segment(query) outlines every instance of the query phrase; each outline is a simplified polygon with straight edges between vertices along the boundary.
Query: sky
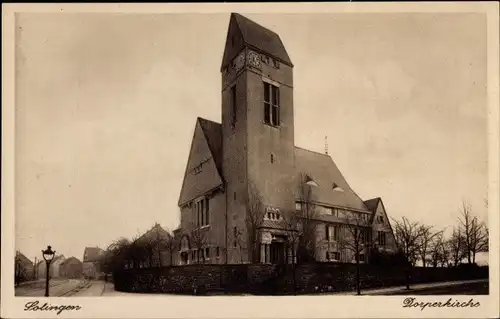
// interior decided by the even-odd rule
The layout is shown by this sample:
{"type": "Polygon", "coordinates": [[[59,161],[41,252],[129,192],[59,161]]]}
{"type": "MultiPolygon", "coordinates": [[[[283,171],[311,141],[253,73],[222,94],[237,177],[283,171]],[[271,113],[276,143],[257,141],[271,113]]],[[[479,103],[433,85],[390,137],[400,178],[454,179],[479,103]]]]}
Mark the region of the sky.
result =
{"type": "MultiPolygon", "coordinates": [[[[23,13],[16,17],[16,213],[16,248],[32,259],[41,257],[40,250],[50,244],[57,253],[82,259],[85,246],[106,247],[119,237],[131,238],[149,229],[156,221],[171,231],[179,224],[178,199],[196,119],[200,117],[221,122],[220,67],[230,13],[199,14],[23,13]]],[[[295,145],[323,153],[327,135],[329,153],[353,189],[364,199],[381,197],[391,218],[406,218],[449,230],[456,224],[462,199],[470,202],[475,215],[486,222],[487,173],[486,16],[473,13],[329,13],[319,14],[244,14],[249,18],[279,34],[294,64],[295,145]]]]}

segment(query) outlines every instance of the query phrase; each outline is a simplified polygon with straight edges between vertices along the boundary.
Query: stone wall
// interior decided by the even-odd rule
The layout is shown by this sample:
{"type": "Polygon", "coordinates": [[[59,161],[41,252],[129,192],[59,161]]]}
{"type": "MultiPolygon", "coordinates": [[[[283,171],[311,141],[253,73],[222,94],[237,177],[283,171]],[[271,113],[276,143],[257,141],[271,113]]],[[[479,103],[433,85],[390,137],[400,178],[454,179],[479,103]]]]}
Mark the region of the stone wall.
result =
{"type": "MultiPolygon", "coordinates": [[[[345,291],[354,291],[356,287],[356,264],[311,263],[313,264],[289,265],[246,264],[232,265],[193,265],[122,270],[114,274],[115,288],[120,291],[158,293],[204,294],[208,291],[224,291],[228,293],[243,292],[255,294],[275,295],[280,294],[296,294],[345,291]]],[[[471,267],[466,266],[455,268],[428,268],[414,267],[411,272],[411,284],[428,282],[488,278],[488,267],[471,267]]],[[[375,267],[368,265],[360,265],[361,289],[406,285],[406,273],[400,268],[392,267],[375,267]]]]}

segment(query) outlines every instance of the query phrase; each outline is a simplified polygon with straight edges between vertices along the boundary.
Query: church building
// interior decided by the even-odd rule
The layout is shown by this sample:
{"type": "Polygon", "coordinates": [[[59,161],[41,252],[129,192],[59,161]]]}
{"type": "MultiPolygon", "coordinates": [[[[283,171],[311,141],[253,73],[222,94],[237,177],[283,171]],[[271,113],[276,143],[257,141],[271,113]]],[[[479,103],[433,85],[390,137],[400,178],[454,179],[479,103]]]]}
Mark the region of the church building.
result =
{"type": "Polygon", "coordinates": [[[279,36],[275,33],[239,14],[231,13],[221,67],[221,124],[199,117],[195,123],[193,139],[178,202],[181,215],[179,228],[174,231],[179,250],[174,255],[174,264],[213,263],[280,263],[297,261],[301,249],[307,250],[306,255],[322,262],[354,262],[358,257],[360,262],[367,262],[368,250],[374,248],[391,251],[396,249],[393,232],[381,198],[363,200],[352,189],[329,155],[294,146],[293,64],[279,36]]]}

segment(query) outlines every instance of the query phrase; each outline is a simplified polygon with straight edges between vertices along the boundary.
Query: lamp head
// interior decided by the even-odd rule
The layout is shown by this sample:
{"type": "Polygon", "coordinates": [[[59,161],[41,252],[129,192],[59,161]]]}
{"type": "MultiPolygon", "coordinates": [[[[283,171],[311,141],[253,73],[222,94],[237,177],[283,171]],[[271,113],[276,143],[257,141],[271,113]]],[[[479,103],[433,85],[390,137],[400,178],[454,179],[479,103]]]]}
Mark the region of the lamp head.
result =
{"type": "Polygon", "coordinates": [[[48,245],[46,250],[42,250],[43,257],[45,261],[49,262],[53,259],[55,255],[55,251],[52,250],[50,245],[48,245]]]}

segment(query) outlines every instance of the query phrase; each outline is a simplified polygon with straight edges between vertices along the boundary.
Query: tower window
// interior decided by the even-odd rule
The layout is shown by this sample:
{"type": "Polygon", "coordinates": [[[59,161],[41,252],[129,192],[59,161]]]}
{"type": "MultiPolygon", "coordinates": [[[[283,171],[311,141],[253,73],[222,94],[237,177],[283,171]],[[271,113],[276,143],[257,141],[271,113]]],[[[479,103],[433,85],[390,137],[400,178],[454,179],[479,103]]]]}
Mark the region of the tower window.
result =
{"type": "Polygon", "coordinates": [[[231,124],[234,128],[234,126],[236,122],[236,85],[235,85],[233,86],[232,86],[230,91],[231,93],[231,124]]]}
{"type": "Polygon", "coordinates": [[[279,126],[280,121],[279,96],[279,88],[271,84],[264,82],[264,123],[275,126],[279,126]]]}
{"type": "Polygon", "coordinates": [[[271,153],[270,155],[270,159],[271,163],[274,163],[274,154],[271,153]]]}

